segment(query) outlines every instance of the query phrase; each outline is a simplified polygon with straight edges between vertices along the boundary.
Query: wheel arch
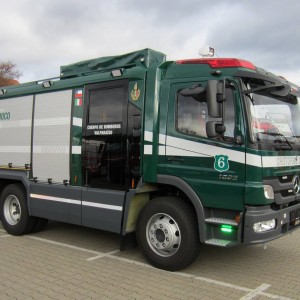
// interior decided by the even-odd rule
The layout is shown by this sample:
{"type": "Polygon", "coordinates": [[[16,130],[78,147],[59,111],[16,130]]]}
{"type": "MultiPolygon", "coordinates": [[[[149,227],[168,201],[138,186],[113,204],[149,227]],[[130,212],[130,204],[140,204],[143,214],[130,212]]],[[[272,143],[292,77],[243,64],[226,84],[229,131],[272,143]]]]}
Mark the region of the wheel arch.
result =
{"type": "Polygon", "coordinates": [[[204,208],[201,201],[197,195],[194,191],[185,181],[178,177],[166,175],[157,175],[157,183],[165,185],[172,186],[178,190],[180,190],[187,198],[190,202],[194,209],[196,213],[198,224],[198,229],[199,233],[200,241],[204,243],[206,235],[205,228],[205,217],[204,208]]]}
{"type": "MultiPolygon", "coordinates": [[[[11,184],[22,184],[26,191],[27,197],[27,201],[29,198],[29,191],[30,181],[27,176],[27,172],[26,171],[22,171],[14,170],[13,171],[7,170],[0,170],[0,196],[5,187],[11,184]]],[[[27,202],[29,212],[30,210],[30,204],[28,200],[27,202]]]]}

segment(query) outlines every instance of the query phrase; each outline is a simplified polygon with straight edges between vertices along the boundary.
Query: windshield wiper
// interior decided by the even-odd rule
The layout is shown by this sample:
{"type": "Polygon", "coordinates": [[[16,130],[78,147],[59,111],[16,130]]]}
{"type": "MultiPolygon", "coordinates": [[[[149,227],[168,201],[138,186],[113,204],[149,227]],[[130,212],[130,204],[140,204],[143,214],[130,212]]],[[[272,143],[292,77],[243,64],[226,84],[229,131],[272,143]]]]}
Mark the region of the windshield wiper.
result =
{"type": "Polygon", "coordinates": [[[270,90],[275,89],[274,91],[270,91],[270,94],[272,94],[276,96],[285,97],[289,95],[291,89],[289,85],[288,84],[280,83],[278,84],[272,84],[258,87],[252,88],[244,91],[242,92],[246,95],[257,92],[257,91],[270,90]],[[279,88],[281,89],[276,89],[279,88]]]}
{"type": "MultiPolygon", "coordinates": [[[[285,146],[281,144],[278,144],[274,147],[276,148],[280,148],[280,150],[293,150],[293,146],[291,144],[288,140],[287,137],[280,133],[266,132],[259,132],[259,134],[262,134],[274,136],[278,136],[284,139],[290,148],[283,147],[285,146]]],[[[276,143],[282,143],[282,140],[276,139],[274,139],[273,142],[276,143]]]]}

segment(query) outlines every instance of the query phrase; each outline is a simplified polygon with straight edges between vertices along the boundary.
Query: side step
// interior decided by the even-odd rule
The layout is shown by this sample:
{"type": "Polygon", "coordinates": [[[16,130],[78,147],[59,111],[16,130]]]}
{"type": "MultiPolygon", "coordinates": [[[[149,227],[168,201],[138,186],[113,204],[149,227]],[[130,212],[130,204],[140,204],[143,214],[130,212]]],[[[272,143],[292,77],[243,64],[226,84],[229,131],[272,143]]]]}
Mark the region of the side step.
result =
{"type": "Polygon", "coordinates": [[[238,224],[235,220],[231,219],[219,218],[209,218],[205,219],[206,224],[207,223],[214,224],[221,224],[234,226],[238,226],[238,224]]]}
{"type": "Polygon", "coordinates": [[[238,244],[237,242],[233,241],[226,240],[220,239],[210,239],[205,241],[205,244],[217,246],[224,247],[228,247],[233,246],[238,244]]]}

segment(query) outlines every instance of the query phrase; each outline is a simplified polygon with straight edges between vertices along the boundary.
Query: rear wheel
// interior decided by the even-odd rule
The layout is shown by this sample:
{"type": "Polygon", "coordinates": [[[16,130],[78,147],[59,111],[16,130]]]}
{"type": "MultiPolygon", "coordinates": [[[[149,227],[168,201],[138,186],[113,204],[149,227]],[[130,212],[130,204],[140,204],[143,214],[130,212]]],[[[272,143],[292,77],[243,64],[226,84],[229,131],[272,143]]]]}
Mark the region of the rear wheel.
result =
{"type": "Polygon", "coordinates": [[[4,228],[9,234],[16,235],[20,235],[25,234],[31,231],[36,221],[34,217],[30,217],[28,213],[27,203],[26,198],[26,192],[24,188],[21,184],[11,184],[6,187],[3,191],[1,195],[0,202],[0,212],[2,224],[4,228]]]}
{"type": "Polygon", "coordinates": [[[173,197],[162,197],[153,200],[144,207],[139,217],[137,232],[137,237],[141,250],[148,261],[153,265],[159,268],[171,271],[179,270],[187,266],[194,261],[198,254],[199,246],[199,239],[197,227],[197,222],[195,214],[191,207],[180,199],[173,197]]]}

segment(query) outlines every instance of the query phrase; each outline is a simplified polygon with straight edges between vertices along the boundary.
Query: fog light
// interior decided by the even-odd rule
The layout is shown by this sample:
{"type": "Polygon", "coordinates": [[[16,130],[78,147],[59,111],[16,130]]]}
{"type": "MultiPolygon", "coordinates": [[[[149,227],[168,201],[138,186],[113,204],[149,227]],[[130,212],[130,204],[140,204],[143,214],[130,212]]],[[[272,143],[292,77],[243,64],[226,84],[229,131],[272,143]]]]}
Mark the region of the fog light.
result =
{"type": "Polygon", "coordinates": [[[271,219],[273,220],[264,221],[255,223],[253,226],[254,231],[257,232],[265,232],[273,229],[277,226],[276,225],[275,219],[271,219]]]}
{"type": "Polygon", "coordinates": [[[267,199],[272,199],[273,201],[274,197],[274,191],[272,186],[270,185],[264,185],[264,194],[267,199]]]}

